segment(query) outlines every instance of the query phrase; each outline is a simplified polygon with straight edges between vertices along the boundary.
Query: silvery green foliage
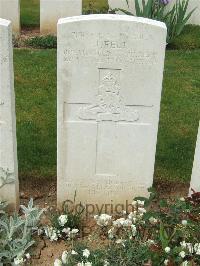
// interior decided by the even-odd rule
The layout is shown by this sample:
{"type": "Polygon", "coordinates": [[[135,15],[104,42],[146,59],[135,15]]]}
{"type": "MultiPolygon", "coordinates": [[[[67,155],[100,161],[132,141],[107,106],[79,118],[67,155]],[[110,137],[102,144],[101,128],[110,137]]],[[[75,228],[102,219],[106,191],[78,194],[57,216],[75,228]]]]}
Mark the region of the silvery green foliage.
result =
{"type": "Polygon", "coordinates": [[[33,232],[33,227],[36,227],[38,224],[41,216],[44,210],[40,210],[39,208],[33,207],[33,200],[31,199],[28,205],[28,207],[22,206],[22,211],[24,215],[20,216],[17,214],[10,216],[6,213],[1,216],[0,223],[0,263],[6,264],[13,264],[14,259],[17,257],[23,257],[27,249],[31,247],[35,242],[32,238],[33,232]]]}
{"type": "Polygon", "coordinates": [[[1,198],[0,200],[0,215],[5,214],[5,208],[6,208],[8,204],[7,205],[6,201],[1,201],[1,198]]]}
{"type": "Polygon", "coordinates": [[[13,173],[10,173],[9,170],[6,170],[0,167],[0,188],[4,186],[5,184],[9,184],[14,182],[13,173]]]}
{"type": "Polygon", "coordinates": [[[25,216],[27,221],[27,225],[30,227],[34,228],[38,226],[37,225],[43,212],[44,212],[44,209],[41,209],[41,210],[36,207],[33,206],[33,199],[30,199],[30,200],[27,207],[23,205],[20,206],[25,216]]]}

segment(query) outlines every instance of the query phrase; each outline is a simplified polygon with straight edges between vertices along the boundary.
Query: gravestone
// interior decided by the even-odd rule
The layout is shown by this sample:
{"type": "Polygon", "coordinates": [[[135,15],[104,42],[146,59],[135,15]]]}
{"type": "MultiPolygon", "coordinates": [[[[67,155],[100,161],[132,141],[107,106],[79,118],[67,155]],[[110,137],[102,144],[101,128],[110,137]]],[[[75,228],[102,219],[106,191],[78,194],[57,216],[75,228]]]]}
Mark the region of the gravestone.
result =
{"type": "Polygon", "coordinates": [[[57,188],[58,206],[65,200],[73,198],[75,191],[77,192],[77,201],[89,204],[108,204],[112,201],[115,206],[120,203],[131,202],[134,196],[148,196],[147,189],[152,186],[158,127],[166,38],[166,26],[162,23],[147,19],[121,15],[91,15],[78,17],[62,19],[58,22],[58,110],[57,118],[58,128],[58,184],[57,188]]]}
{"type": "Polygon", "coordinates": [[[20,30],[20,5],[19,0],[0,0],[0,18],[6,19],[11,21],[12,23],[12,30],[14,34],[19,34],[20,30]]]}
{"type": "Polygon", "coordinates": [[[6,200],[9,204],[11,208],[17,208],[18,204],[18,179],[16,137],[16,128],[15,107],[14,84],[13,65],[12,42],[12,37],[11,22],[7,20],[0,19],[0,200],[6,200]]]}
{"type": "Polygon", "coordinates": [[[190,189],[189,193],[191,194],[192,192],[191,188],[192,189],[197,192],[200,192],[200,125],[199,123],[199,128],[198,133],[196,145],[195,155],[193,165],[192,175],[191,180],[190,189]]]}
{"type": "Polygon", "coordinates": [[[56,34],[57,30],[57,25],[58,19],[66,17],[77,16],[82,14],[82,0],[40,0],[40,30],[41,34],[56,34]]]}
{"type": "MultiPolygon", "coordinates": [[[[135,14],[135,2],[132,0],[131,1],[129,0],[127,5],[127,1],[125,0],[108,0],[109,9],[111,10],[116,9],[122,9],[130,12],[134,14],[135,14]]],[[[124,12],[120,11],[116,11],[116,13],[120,14],[124,14],[124,12]]]]}
{"type": "MultiPolygon", "coordinates": [[[[189,0],[188,7],[188,9],[187,14],[192,11],[192,10],[196,8],[196,9],[193,13],[187,24],[189,24],[200,25],[200,0],[189,0]]],[[[172,0],[168,5],[167,7],[168,11],[170,8],[171,10],[173,6],[176,2],[176,0],[172,0]]]]}

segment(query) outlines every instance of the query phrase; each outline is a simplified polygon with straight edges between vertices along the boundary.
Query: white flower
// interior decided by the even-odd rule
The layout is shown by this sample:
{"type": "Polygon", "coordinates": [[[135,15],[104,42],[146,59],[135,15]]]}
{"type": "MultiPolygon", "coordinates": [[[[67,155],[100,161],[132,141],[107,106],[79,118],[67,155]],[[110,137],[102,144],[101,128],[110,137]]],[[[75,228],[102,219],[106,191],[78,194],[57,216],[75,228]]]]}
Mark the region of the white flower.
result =
{"type": "Polygon", "coordinates": [[[106,259],[104,262],[104,266],[108,266],[110,264],[106,259]]]}
{"type": "Polygon", "coordinates": [[[146,213],[146,209],[144,208],[138,208],[138,212],[141,214],[142,214],[146,213]]]}
{"type": "Polygon", "coordinates": [[[86,261],[85,266],[92,266],[92,263],[91,262],[87,262],[86,261]]]}
{"type": "Polygon", "coordinates": [[[116,220],[113,222],[114,227],[115,226],[118,227],[122,227],[124,223],[125,219],[126,218],[120,218],[116,220]]]}
{"type": "Polygon", "coordinates": [[[183,197],[182,196],[179,200],[183,202],[185,201],[185,198],[183,197]]]}
{"type": "Polygon", "coordinates": [[[24,255],[27,257],[25,258],[30,259],[31,258],[30,253],[28,253],[24,255]]]}
{"type": "Polygon", "coordinates": [[[169,262],[169,260],[167,258],[164,262],[165,263],[163,264],[167,266],[169,262]]]}
{"type": "Polygon", "coordinates": [[[182,266],[188,266],[189,264],[189,262],[188,261],[184,261],[181,265],[182,266]]]}
{"type": "Polygon", "coordinates": [[[185,254],[186,255],[184,251],[181,251],[179,254],[179,255],[181,258],[185,258],[185,254]]]}
{"type": "Polygon", "coordinates": [[[125,215],[126,215],[126,211],[124,210],[122,210],[122,214],[125,215]]]}
{"type": "Polygon", "coordinates": [[[61,215],[58,217],[58,221],[60,226],[64,226],[66,224],[68,220],[68,216],[66,215],[61,215]]]}
{"type": "Polygon", "coordinates": [[[137,230],[136,226],[132,224],[131,226],[132,236],[136,236],[137,232],[137,230]]]}
{"type": "Polygon", "coordinates": [[[101,214],[100,216],[96,215],[95,217],[94,215],[94,218],[96,221],[98,225],[104,227],[102,226],[107,226],[110,221],[111,221],[112,218],[113,217],[107,214],[101,214]]]}
{"type": "Polygon", "coordinates": [[[133,212],[130,212],[129,216],[128,214],[128,219],[134,221],[136,221],[136,214],[137,216],[136,211],[133,212]]]}
{"type": "Polygon", "coordinates": [[[67,262],[68,252],[66,251],[65,250],[62,254],[62,261],[65,265],[67,262]]]}
{"type": "Polygon", "coordinates": [[[71,253],[73,255],[78,255],[78,253],[74,250],[72,250],[71,253]]]}
{"type": "Polygon", "coordinates": [[[112,229],[109,229],[108,234],[109,239],[113,239],[114,237],[114,233],[113,235],[114,228],[110,228],[112,229]]]}
{"type": "Polygon", "coordinates": [[[49,241],[57,241],[58,239],[59,230],[58,232],[56,229],[57,228],[49,227],[48,226],[45,228],[45,232],[46,236],[51,240],[49,241]]]}
{"type": "Polygon", "coordinates": [[[77,229],[72,229],[71,232],[72,234],[76,234],[80,231],[77,229]]]}
{"type": "Polygon", "coordinates": [[[186,248],[187,246],[186,242],[185,241],[181,241],[183,242],[180,242],[180,244],[182,248],[186,248]]]}
{"type": "Polygon", "coordinates": [[[145,202],[146,201],[143,201],[137,200],[138,206],[139,206],[143,207],[145,202]]]}
{"type": "Polygon", "coordinates": [[[182,220],[181,224],[182,222],[182,225],[186,226],[187,224],[187,220],[182,220]]]}
{"type": "Polygon", "coordinates": [[[63,265],[61,260],[57,259],[54,261],[54,266],[62,266],[63,265]]]}
{"type": "Polygon", "coordinates": [[[84,266],[84,262],[82,260],[81,264],[80,262],[76,265],[79,266],[84,266]]]}
{"type": "Polygon", "coordinates": [[[191,243],[186,243],[185,241],[181,241],[183,242],[180,242],[181,247],[185,249],[187,248],[189,250],[189,254],[190,252],[192,255],[193,251],[193,247],[191,243]]]}
{"type": "Polygon", "coordinates": [[[149,221],[152,225],[155,225],[158,221],[156,218],[152,217],[151,218],[150,216],[149,221]]]}
{"type": "Polygon", "coordinates": [[[23,263],[24,261],[23,257],[19,256],[21,257],[18,257],[14,258],[14,265],[19,265],[23,263]]]}
{"type": "Polygon", "coordinates": [[[148,245],[152,245],[155,244],[155,241],[151,239],[148,239],[147,242],[148,245]]]}
{"type": "Polygon", "coordinates": [[[194,250],[197,255],[200,255],[200,243],[196,243],[194,246],[194,250]]]}
{"type": "Polygon", "coordinates": [[[83,250],[83,256],[87,258],[90,256],[90,251],[88,249],[84,249],[86,250],[83,250]]]}
{"type": "Polygon", "coordinates": [[[62,229],[62,232],[66,234],[69,234],[70,232],[70,228],[69,227],[67,228],[62,229]]]}
{"type": "Polygon", "coordinates": [[[116,242],[116,244],[123,244],[124,242],[125,241],[121,239],[117,239],[116,242]]]}
{"type": "Polygon", "coordinates": [[[169,248],[171,247],[166,247],[165,250],[166,253],[169,253],[171,249],[169,248]]]}

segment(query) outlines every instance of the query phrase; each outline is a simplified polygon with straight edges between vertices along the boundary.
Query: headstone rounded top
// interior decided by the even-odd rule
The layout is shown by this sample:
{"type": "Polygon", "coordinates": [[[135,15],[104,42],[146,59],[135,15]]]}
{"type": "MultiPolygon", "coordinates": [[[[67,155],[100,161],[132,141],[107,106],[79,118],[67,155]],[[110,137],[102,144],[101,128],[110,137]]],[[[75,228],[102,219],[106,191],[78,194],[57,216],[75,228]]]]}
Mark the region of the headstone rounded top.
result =
{"type": "Polygon", "coordinates": [[[93,14],[91,15],[74,16],[72,17],[62,18],[58,20],[58,25],[68,23],[82,21],[91,21],[100,20],[105,21],[105,20],[127,21],[145,24],[148,24],[152,26],[156,26],[160,27],[164,29],[167,29],[165,23],[158,21],[146,18],[140,17],[131,16],[127,15],[109,14],[93,14]]]}
{"type": "Polygon", "coordinates": [[[4,19],[0,18],[0,25],[7,26],[8,26],[12,23],[10,22],[12,21],[4,19]]]}

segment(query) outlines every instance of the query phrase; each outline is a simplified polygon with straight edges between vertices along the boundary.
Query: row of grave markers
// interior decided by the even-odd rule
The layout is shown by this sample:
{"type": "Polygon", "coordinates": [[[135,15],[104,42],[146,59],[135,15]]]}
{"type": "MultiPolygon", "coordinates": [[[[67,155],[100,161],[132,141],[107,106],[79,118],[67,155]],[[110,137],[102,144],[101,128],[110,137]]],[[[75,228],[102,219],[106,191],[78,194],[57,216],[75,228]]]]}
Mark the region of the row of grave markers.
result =
{"type": "MultiPolygon", "coordinates": [[[[41,34],[56,34],[56,28],[57,22],[59,18],[66,17],[77,16],[82,14],[82,0],[40,0],[40,30],[41,34]]],[[[0,0],[0,17],[2,18],[11,20],[13,25],[13,33],[20,33],[20,7],[19,0],[0,0]]],[[[108,0],[108,4],[111,9],[119,8],[127,10],[134,14],[135,14],[135,7],[134,0],[129,0],[129,6],[127,6],[127,0],[108,0]]],[[[189,0],[188,12],[196,8],[188,23],[193,24],[200,25],[200,0],[189,0]]],[[[175,4],[176,0],[172,0],[168,5],[169,9],[175,4]]],[[[117,13],[122,13],[121,11],[117,13]]]]}
{"type": "MultiPolygon", "coordinates": [[[[147,189],[152,186],[153,179],[159,117],[166,41],[166,27],[163,23],[147,19],[129,16],[111,15],[89,15],[60,19],[58,23],[57,77],[57,202],[60,207],[63,201],[73,199],[76,190],[77,196],[77,202],[88,203],[102,206],[111,202],[116,205],[132,201],[133,196],[148,196],[147,189]]],[[[9,21],[0,19],[0,142],[0,165],[1,169],[0,184],[0,197],[14,206],[18,206],[18,182],[15,110],[13,74],[12,42],[11,25],[9,21]],[[12,176],[6,176],[4,171],[8,169],[12,176]]],[[[200,133],[197,144],[191,185],[195,189],[200,191],[200,133]]]]}

